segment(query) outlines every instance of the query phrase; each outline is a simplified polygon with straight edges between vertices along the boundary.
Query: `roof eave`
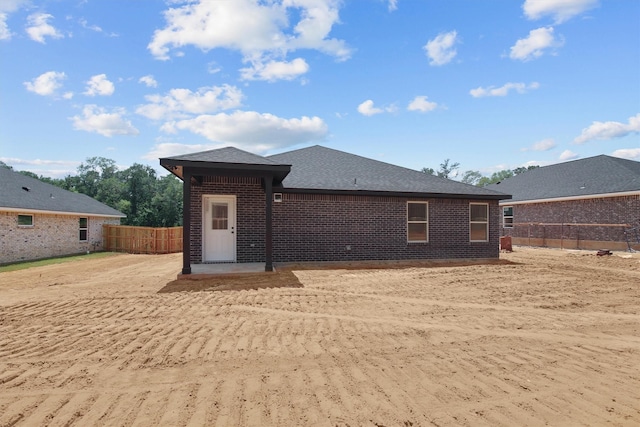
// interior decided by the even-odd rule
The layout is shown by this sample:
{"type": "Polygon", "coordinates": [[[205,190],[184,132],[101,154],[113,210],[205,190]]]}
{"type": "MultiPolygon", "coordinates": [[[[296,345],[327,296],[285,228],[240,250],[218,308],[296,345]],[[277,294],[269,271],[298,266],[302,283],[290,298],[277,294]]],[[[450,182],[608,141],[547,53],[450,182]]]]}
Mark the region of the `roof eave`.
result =
{"type": "Polygon", "coordinates": [[[341,190],[319,189],[283,187],[282,187],[278,187],[273,190],[277,192],[288,193],[319,194],[332,195],[347,195],[370,196],[403,197],[437,198],[458,199],[471,199],[494,200],[503,200],[511,197],[510,195],[502,194],[481,195],[477,194],[434,193],[430,192],[410,192],[390,191],[368,190],[341,190]]]}

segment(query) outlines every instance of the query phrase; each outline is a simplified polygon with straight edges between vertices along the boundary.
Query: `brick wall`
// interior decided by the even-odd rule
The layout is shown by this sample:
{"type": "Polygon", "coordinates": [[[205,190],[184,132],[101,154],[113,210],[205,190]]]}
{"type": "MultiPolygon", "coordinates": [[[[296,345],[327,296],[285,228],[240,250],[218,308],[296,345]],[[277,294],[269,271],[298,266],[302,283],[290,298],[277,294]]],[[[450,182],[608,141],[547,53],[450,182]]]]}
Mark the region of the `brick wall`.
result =
{"type": "Polygon", "coordinates": [[[236,226],[237,250],[237,262],[263,262],[265,258],[265,193],[259,178],[243,177],[204,177],[202,185],[191,186],[191,262],[196,264],[203,262],[202,253],[202,203],[204,195],[236,195],[237,222],[236,226]]]}
{"type": "Polygon", "coordinates": [[[499,256],[499,209],[497,201],[489,201],[490,219],[489,242],[469,242],[469,200],[443,199],[420,199],[397,197],[344,196],[283,193],[283,202],[273,204],[273,234],[274,262],[314,261],[437,259],[492,258],[499,256]],[[410,201],[427,201],[429,208],[429,243],[407,243],[406,205],[410,201]]]}
{"type": "MultiPolygon", "coordinates": [[[[512,228],[503,228],[502,233],[511,237],[520,244],[526,244],[530,241],[532,246],[558,246],[560,239],[566,247],[589,248],[600,246],[604,243],[612,243],[611,249],[626,249],[625,227],[619,226],[591,226],[578,224],[627,224],[637,228],[640,224],[640,196],[625,196],[567,201],[520,204],[513,205],[514,222],[516,225],[512,228]],[[554,223],[563,225],[545,225],[554,223]]],[[[508,202],[503,205],[508,206],[508,202]]]]}
{"type": "Polygon", "coordinates": [[[67,215],[39,214],[33,214],[33,227],[18,226],[18,212],[0,212],[0,263],[7,263],[67,255],[102,250],[102,224],[119,224],[120,220],[116,218],[88,217],[88,241],[84,242],[79,241],[79,216],[67,215]]]}

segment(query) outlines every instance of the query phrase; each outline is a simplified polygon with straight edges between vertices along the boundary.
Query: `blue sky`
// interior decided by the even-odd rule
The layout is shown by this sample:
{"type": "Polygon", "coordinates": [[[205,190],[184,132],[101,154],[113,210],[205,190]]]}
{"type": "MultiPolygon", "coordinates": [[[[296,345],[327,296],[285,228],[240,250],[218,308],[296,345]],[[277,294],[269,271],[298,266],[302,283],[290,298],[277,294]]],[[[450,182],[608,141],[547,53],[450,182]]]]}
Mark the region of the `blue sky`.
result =
{"type": "Polygon", "coordinates": [[[158,169],[158,158],[232,145],[259,154],[271,154],[318,144],[414,169],[438,166],[445,158],[460,163],[460,171],[477,170],[486,175],[502,169],[536,164],[541,165],[604,154],[640,161],[640,3],[636,0],[311,0],[228,1],[183,0],[0,0],[0,159],[18,170],[28,170],[53,178],[73,174],[80,163],[93,156],[110,157],[123,169],[140,162],[158,169]]]}

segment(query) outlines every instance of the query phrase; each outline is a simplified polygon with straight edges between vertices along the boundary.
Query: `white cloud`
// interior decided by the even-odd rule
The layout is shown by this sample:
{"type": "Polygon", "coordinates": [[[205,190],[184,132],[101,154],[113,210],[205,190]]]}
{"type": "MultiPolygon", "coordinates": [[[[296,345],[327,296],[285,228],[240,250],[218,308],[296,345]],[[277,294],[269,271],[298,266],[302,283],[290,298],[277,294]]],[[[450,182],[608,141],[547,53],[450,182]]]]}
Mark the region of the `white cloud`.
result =
{"type": "Polygon", "coordinates": [[[144,83],[147,87],[157,87],[157,82],[153,76],[154,75],[148,75],[141,77],[139,80],[140,83],[144,83]]]}
{"type": "Polygon", "coordinates": [[[238,51],[242,54],[245,62],[256,63],[266,63],[284,60],[288,53],[301,49],[314,49],[333,56],[340,60],[345,60],[350,57],[351,51],[344,41],[328,37],[333,25],[339,22],[339,8],[343,3],[338,0],[277,0],[265,2],[258,2],[254,0],[240,0],[217,2],[202,0],[181,0],[182,6],[168,9],[164,14],[167,26],[155,31],[148,48],[157,59],[165,60],[170,58],[170,51],[190,45],[205,51],[217,48],[223,48],[238,51]]]}
{"type": "Polygon", "coordinates": [[[299,76],[308,72],[309,67],[306,61],[301,58],[297,58],[290,62],[284,61],[270,61],[265,64],[260,61],[253,63],[251,67],[240,69],[242,80],[262,80],[272,82],[278,80],[292,80],[299,76]]]}
{"type": "Polygon", "coordinates": [[[510,91],[514,90],[520,94],[524,94],[530,90],[534,90],[539,88],[539,82],[533,82],[528,85],[524,83],[515,83],[509,82],[500,87],[490,86],[485,88],[481,87],[474,89],[470,90],[470,94],[474,97],[485,97],[506,96],[510,91]]]}
{"type": "Polygon", "coordinates": [[[559,157],[559,160],[564,161],[573,160],[578,158],[580,156],[579,155],[569,150],[566,150],[562,152],[559,157]]]}
{"type": "Polygon", "coordinates": [[[631,149],[621,149],[615,150],[612,154],[612,156],[622,158],[633,160],[637,160],[636,159],[640,160],[640,148],[633,148],[631,149]]]}
{"type": "Polygon", "coordinates": [[[180,130],[186,130],[223,145],[231,145],[251,151],[261,151],[321,140],[326,137],[328,130],[323,120],[318,117],[306,117],[287,119],[281,118],[271,114],[262,114],[251,111],[237,111],[231,114],[221,113],[214,115],[202,115],[195,118],[181,121],[169,122],[162,126],[162,130],[168,133],[175,133],[180,130]]]}
{"type": "Polygon", "coordinates": [[[588,128],[583,129],[581,135],[573,140],[575,144],[582,144],[593,139],[602,140],[609,140],[615,138],[620,138],[631,134],[640,132],[640,113],[639,113],[629,118],[628,123],[615,122],[611,121],[605,122],[594,121],[588,128]]]}
{"type": "Polygon", "coordinates": [[[190,114],[199,114],[210,113],[239,107],[242,103],[243,96],[242,91],[233,86],[227,85],[208,87],[199,88],[195,93],[188,89],[171,89],[167,95],[151,95],[144,97],[150,102],[137,108],[136,113],[154,120],[162,120],[180,118],[186,118],[190,114]]]}
{"type": "Polygon", "coordinates": [[[38,42],[45,44],[45,37],[58,38],[62,38],[63,36],[57,29],[48,23],[49,19],[53,18],[53,15],[42,13],[37,13],[28,16],[27,21],[28,25],[26,31],[31,39],[38,42]]]}
{"type": "Polygon", "coordinates": [[[114,84],[108,80],[106,74],[93,75],[87,83],[86,89],[83,93],[88,96],[94,96],[98,95],[105,96],[109,96],[113,94],[115,90],[114,84]]]}
{"type": "Polygon", "coordinates": [[[398,0],[389,0],[388,3],[388,10],[391,12],[397,10],[397,4],[398,0]]]}
{"type": "Polygon", "coordinates": [[[62,86],[62,82],[66,77],[65,72],[48,71],[33,79],[31,82],[25,82],[23,83],[28,91],[35,93],[42,96],[47,96],[54,95],[57,89],[62,86]]]}
{"type": "Polygon", "coordinates": [[[10,30],[9,29],[7,22],[8,17],[6,13],[0,13],[0,40],[10,40],[12,36],[12,34],[10,30]]]}
{"type": "Polygon", "coordinates": [[[139,131],[131,123],[131,122],[122,117],[126,114],[126,110],[122,108],[116,108],[109,112],[105,109],[92,104],[84,106],[81,116],[77,115],[70,118],[73,122],[74,129],[79,130],[83,130],[89,132],[94,132],[107,137],[115,135],[138,135],[139,131]]]}
{"type": "Polygon", "coordinates": [[[435,66],[443,65],[448,63],[455,57],[457,53],[454,47],[454,45],[458,42],[456,30],[451,32],[439,34],[436,38],[429,41],[424,47],[430,60],[430,65],[435,66]]]}
{"type": "Polygon", "coordinates": [[[531,147],[523,148],[522,151],[547,151],[552,149],[556,147],[557,144],[555,143],[554,139],[550,138],[548,138],[537,142],[532,145],[531,147]]]}
{"type": "Polygon", "coordinates": [[[374,107],[374,102],[371,100],[366,100],[357,107],[357,111],[366,116],[370,116],[382,113],[386,111],[391,111],[395,109],[392,107],[388,107],[385,109],[374,107]]]}
{"type": "Polygon", "coordinates": [[[433,110],[437,108],[439,104],[427,100],[427,96],[416,96],[409,104],[407,108],[409,111],[413,111],[428,112],[433,110]]]}
{"type": "Polygon", "coordinates": [[[538,58],[544,54],[545,49],[555,48],[560,47],[564,44],[563,40],[554,38],[554,27],[543,27],[530,31],[526,39],[519,39],[514,46],[511,47],[509,58],[516,60],[527,61],[533,59],[538,58]]]}
{"type": "Polygon", "coordinates": [[[561,23],[585,11],[593,8],[598,5],[598,0],[525,0],[523,7],[526,16],[530,19],[534,20],[539,19],[544,16],[552,16],[556,23],[561,23]]]}

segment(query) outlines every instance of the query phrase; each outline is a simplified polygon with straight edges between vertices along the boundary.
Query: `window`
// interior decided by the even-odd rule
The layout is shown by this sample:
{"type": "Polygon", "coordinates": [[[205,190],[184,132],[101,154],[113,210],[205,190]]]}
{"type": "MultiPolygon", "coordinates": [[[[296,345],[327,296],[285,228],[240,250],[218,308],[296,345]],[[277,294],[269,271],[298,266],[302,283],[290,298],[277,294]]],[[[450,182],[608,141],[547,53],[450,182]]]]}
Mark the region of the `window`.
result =
{"type": "Polygon", "coordinates": [[[488,241],[488,204],[478,204],[470,203],[470,242],[484,242],[488,241]]]}
{"type": "Polygon", "coordinates": [[[33,222],[33,215],[18,215],[18,226],[23,227],[33,227],[34,223],[33,222]]]}
{"type": "Polygon", "coordinates": [[[512,205],[507,207],[503,207],[503,227],[506,228],[513,228],[513,209],[512,205]]]}
{"type": "Polygon", "coordinates": [[[88,218],[84,217],[80,217],[82,218],[79,218],[79,240],[82,241],[87,241],[88,239],[88,218]]]}
{"type": "Polygon", "coordinates": [[[407,202],[407,234],[408,242],[428,242],[428,202],[407,202]]]}
{"type": "Polygon", "coordinates": [[[212,230],[228,230],[228,203],[219,203],[213,202],[211,206],[212,206],[212,230]]]}

